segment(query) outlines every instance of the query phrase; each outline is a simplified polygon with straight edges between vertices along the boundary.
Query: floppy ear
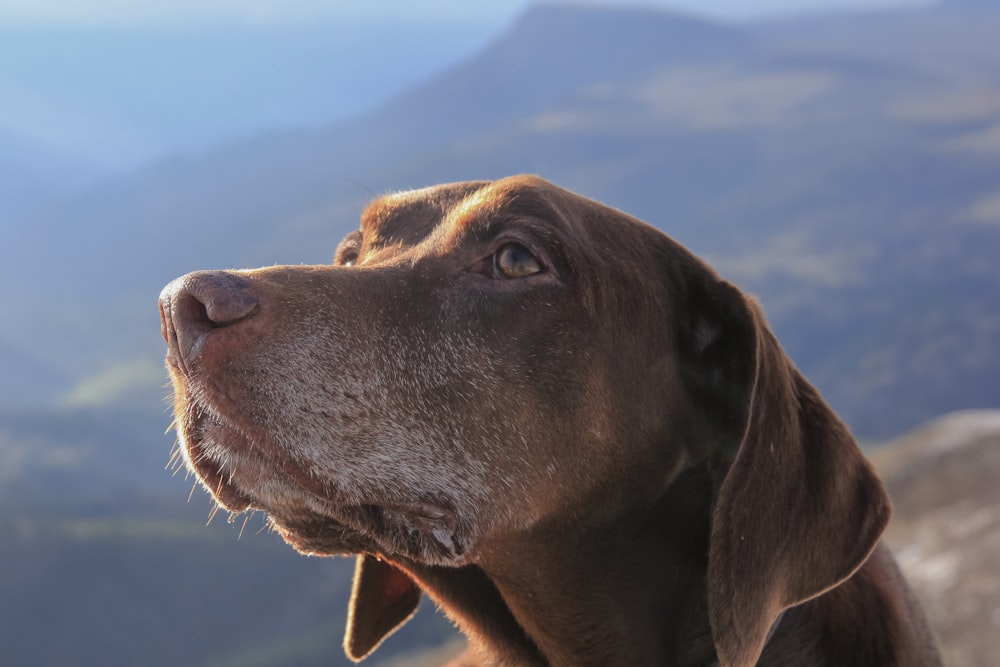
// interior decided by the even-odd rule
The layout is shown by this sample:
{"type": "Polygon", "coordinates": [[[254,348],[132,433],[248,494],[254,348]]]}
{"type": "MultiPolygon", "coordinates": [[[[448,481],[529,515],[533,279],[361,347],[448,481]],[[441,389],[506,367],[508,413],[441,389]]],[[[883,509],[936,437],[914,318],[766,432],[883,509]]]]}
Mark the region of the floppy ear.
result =
{"type": "Polygon", "coordinates": [[[344,649],[351,660],[361,661],[377,648],[383,640],[410,619],[415,612],[420,600],[420,589],[407,575],[392,565],[372,556],[361,555],[357,557],[344,641],[344,649]]]}
{"type": "Polygon", "coordinates": [[[716,279],[702,285],[698,321],[690,338],[703,376],[697,381],[691,371],[685,374],[689,391],[696,391],[696,405],[706,405],[718,418],[717,434],[724,458],[732,455],[727,443],[740,443],[717,492],[710,535],[708,577],[708,609],[720,667],[751,667],[756,664],[773,623],[784,609],[818,596],[851,576],[866,560],[885,527],[891,511],[887,494],[848,430],[786,356],[770,330],[758,305],[730,284],[716,279]]]}

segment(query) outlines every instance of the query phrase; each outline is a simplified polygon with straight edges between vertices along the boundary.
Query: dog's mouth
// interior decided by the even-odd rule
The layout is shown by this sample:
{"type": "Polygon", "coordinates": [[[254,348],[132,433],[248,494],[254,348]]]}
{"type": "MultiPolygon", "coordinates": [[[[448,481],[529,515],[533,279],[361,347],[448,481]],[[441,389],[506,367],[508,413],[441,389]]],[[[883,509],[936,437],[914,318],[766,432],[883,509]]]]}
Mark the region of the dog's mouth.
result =
{"type": "Polygon", "coordinates": [[[400,503],[398,493],[389,493],[387,489],[346,489],[334,487],[312,475],[306,465],[295,461],[266,435],[248,428],[179,390],[176,400],[181,407],[176,427],[181,453],[185,463],[220,507],[232,513],[258,510],[266,512],[270,522],[287,542],[299,551],[312,555],[341,555],[365,553],[391,558],[400,556],[429,564],[444,565],[463,565],[468,559],[468,544],[457,513],[450,503],[437,499],[421,499],[400,503]]]}
{"type": "Polygon", "coordinates": [[[234,514],[255,508],[253,498],[242,491],[234,482],[233,470],[227,470],[226,463],[215,458],[209,454],[207,444],[210,438],[214,441],[228,432],[216,421],[199,410],[198,406],[189,406],[185,411],[189,414],[183,419],[179,419],[175,426],[178,434],[178,448],[188,469],[193,472],[218,505],[234,514]]]}

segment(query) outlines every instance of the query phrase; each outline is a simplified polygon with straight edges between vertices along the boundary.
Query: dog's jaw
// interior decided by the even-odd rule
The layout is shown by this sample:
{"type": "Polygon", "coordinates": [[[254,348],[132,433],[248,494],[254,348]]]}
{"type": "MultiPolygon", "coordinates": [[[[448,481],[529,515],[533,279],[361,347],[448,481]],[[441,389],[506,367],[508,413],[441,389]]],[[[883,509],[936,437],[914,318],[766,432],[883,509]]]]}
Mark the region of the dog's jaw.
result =
{"type": "Polygon", "coordinates": [[[260,510],[268,514],[270,524],[298,551],[312,555],[342,555],[368,553],[386,557],[403,557],[430,564],[454,566],[467,563],[475,535],[462,523],[455,503],[444,494],[420,494],[410,490],[384,488],[386,481],[362,482],[363,476],[344,469],[331,476],[328,460],[333,443],[325,449],[288,443],[280,434],[261,428],[212,389],[211,383],[200,377],[198,369],[179,365],[169,356],[167,364],[175,389],[175,427],[182,461],[221,508],[233,513],[260,510]]]}

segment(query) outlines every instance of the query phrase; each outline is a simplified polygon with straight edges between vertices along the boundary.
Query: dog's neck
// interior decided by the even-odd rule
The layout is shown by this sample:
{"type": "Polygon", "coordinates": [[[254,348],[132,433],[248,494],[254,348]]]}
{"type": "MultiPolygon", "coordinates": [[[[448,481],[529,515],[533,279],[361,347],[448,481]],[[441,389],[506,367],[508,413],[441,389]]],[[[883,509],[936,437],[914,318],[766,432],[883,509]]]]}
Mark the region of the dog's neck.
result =
{"type": "Polygon", "coordinates": [[[576,667],[619,664],[706,665],[714,654],[706,608],[705,578],[711,486],[706,474],[692,469],[675,481],[656,505],[631,514],[632,522],[593,526],[584,521],[574,525],[542,526],[491,549],[477,565],[456,570],[445,568],[415,568],[412,573],[421,585],[494,661],[488,664],[519,666],[576,667]],[[629,545],[612,551],[610,545],[629,545]]]}

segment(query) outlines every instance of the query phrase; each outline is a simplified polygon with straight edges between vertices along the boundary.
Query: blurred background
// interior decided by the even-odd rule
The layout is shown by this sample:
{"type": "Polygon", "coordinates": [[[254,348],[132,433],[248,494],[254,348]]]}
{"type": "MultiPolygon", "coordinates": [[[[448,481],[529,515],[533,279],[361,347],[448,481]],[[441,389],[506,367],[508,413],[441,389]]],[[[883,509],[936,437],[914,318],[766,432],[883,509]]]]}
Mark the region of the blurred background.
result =
{"type": "MultiPolygon", "coordinates": [[[[531,2],[228,0],[128,3],[111,0],[4,0],[0,5],[0,665],[300,666],[348,664],[340,649],[352,562],[302,558],[263,529],[262,517],[208,520],[210,503],[189,477],[166,470],[172,438],[156,298],[166,281],[193,269],[327,262],[369,198],[392,190],[531,171],[652,222],[759,297],[787,351],[854,430],[883,473],[897,506],[889,537],[931,615],[950,666],[994,667],[1000,639],[1000,310],[1000,4],[993,0],[887,1],[692,0],[541,4],[531,2]]],[[[454,648],[455,631],[428,605],[371,660],[382,665],[436,664],[454,648]]]]}

